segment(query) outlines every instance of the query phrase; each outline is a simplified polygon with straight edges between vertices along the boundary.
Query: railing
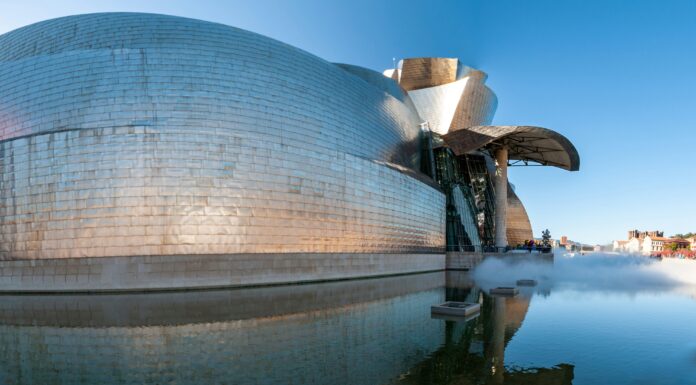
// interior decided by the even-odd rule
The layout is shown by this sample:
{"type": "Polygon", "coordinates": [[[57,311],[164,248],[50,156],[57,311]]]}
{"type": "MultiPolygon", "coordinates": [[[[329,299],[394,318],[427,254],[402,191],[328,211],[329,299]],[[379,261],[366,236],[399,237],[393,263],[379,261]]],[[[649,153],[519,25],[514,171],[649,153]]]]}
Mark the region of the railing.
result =
{"type": "Polygon", "coordinates": [[[464,252],[481,252],[481,246],[465,245],[447,245],[446,249],[447,251],[464,252]]]}
{"type": "Polygon", "coordinates": [[[525,251],[531,253],[549,253],[553,250],[550,246],[546,247],[541,247],[535,246],[531,247],[526,247],[522,246],[518,247],[506,246],[507,247],[488,246],[460,245],[448,245],[446,248],[447,251],[472,252],[491,253],[504,253],[512,251],[525,251]]]}
{"type": "Polygon", "coordinates": [[[511,250],[526,251],[530,253],[534,252],[537,253],[549,253],[553,250],[551,246],[538,246],[534,245],[536,246],[528,247],[521,246],[519,247],[511,248],[511,250]]]}

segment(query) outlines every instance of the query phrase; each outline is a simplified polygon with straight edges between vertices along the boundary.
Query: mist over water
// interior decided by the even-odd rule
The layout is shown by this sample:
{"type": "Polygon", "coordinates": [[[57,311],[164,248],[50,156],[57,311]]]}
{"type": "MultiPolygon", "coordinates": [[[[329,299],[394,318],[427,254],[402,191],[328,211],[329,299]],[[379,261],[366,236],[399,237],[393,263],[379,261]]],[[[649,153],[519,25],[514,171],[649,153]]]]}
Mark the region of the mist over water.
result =
{"type": "Polygon", "coordinates": [[[595,253],[573,257],[557,252],[553,262],[541,261],[529,255],[513,255],[503,258],[488,258],[473,270],[473,277],[478,285],[486,289],[499,286],[514,286],[518,279],[535,279],[538,283],[537,289],[559,288],[581,290],[624,291],[636,292],[643,291],[680,290],[696,296],[696,260],[670,259],[659,260],[642,256],[618,255],[595,253]]]}

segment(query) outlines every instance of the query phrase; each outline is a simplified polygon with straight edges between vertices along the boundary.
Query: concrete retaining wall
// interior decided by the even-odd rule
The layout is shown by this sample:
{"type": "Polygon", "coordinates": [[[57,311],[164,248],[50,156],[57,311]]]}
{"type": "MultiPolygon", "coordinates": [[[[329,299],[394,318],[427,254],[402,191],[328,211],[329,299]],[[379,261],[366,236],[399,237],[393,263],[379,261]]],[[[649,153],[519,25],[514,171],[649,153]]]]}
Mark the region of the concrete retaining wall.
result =
{"type": "Polygon", "coordinates": [[[447,252],[445,265],[447,270],[470,270],[487,258],[499,258],[518,262],[528,260],[534,260],[553,261],[554,255],[553,253],[520,253],[515,252],[501,253],[460,252],[447,252]]]}
{"type": "Polygon", "coordinates": [[[446,269],[451,270],[470,270],[483,260],[483,254],[478,252],[446,252],[446,269]]]}
{"type": "Polygon", "coordinates": [[[290,283],[342,279],[432,271],[445,269],[445,254],[369,254],[323,253],[291,254],[280,254],[179,255],[171,256],[144,256],[89,258],[71,258],[47,260],[0,261],[0,292],[131,291],[245,286],[290,283]]]}

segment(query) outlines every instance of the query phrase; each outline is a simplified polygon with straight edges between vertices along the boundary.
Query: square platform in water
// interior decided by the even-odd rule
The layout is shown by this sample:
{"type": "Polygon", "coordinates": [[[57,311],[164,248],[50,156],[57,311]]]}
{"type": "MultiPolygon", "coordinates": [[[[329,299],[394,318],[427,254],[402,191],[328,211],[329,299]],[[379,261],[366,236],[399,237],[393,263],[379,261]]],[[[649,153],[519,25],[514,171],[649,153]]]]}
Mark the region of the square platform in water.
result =
{"type": "Polygon", "coordinates": [[[467,316],[471,315],[480,311],[480,306],[478,303],[458,302],[453,301],[449,301],[439,305],[435,305],[431,306],[431,313],[436,314],[446,315],[453,316],[467,316]]]}
{"type": "Polygon", "coordinates": [[[537,285],[537,281],[532,279],[521,279],[516,281],[517,286],[535,286],[537,285]]]}
{"type": "Polygon", "coordinates": [[[498,295],[513,296],[518,294],[519,292],[517,288],[513,287],[499,287],[491,289],[490,289],[489,293],[492,295],[498,295]]]}
{"type": "Polygon", "coordinates": [[[480,316],[480,311],[473,314],[465,316],[457,315],[450,315],[442,314],[431,312],[431,319],[460,322],[468,322],[477,318],[480,316]]]}

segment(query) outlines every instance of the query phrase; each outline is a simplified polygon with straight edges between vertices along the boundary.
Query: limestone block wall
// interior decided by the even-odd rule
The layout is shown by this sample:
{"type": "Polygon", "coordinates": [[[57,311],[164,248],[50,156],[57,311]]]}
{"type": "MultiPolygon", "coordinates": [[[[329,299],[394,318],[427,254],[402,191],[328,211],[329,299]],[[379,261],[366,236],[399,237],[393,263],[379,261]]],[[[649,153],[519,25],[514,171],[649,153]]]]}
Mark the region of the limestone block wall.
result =
{"type": "Polygon", "coordinates": [[[446,254],[446,260],[445,264],[447,270],[470,270],[483,261],[484,257],[482,252],[454,252],[448,251],[446,254]]]}
{"type": "Polygon", "coordinates": [[[89,293],[39,294],[29,295],[4,293],[0,302],[0,324],[9,325],[71,327],[138,327],[220,322],[256,318],[268,318],[340,307],[350,307],[387,298],[401,296],[442,287],[445,281],[449,287],[452,282],[452,272],[435,272],[375,278],[343,280],[329,282],[307,283],[300,285],[281,285],[212,290],[150,292],[146,294],[140,293],[103,293],[95,295],[89,293]]]}
{"type": "Polygon", "coordinates": [[[338,253],[240,253],[236,254],[214,255],[123,256],[119,257],[45,259],[10,261],[0,261],[0,292],[92,292],[115,291],[141,291],[171,289],[191,289],[247,286],[319,281],[444,270],[446,257],[442,254],[360,254],[338,253]]]}

